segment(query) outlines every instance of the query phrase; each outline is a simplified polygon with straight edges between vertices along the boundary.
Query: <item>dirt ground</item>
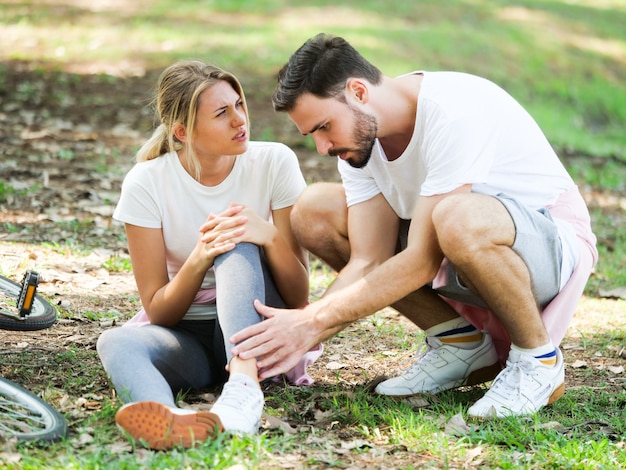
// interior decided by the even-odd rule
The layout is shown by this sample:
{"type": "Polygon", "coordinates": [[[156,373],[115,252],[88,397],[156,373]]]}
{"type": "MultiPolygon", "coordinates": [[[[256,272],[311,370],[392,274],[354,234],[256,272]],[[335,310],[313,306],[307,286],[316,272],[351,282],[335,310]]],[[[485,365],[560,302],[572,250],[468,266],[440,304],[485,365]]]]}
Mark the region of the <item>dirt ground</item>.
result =
{"type": "MultiPolygon", "coordinates": [[[[48,330],[33,332],[0,331],[0,374],[33,389],[47,388],[55,391],[49,399],[74,421],[98,409],[103,398],[112,396],[112,391],[95,353],[95,343],[100,331],[125,322],[139,306],[131,272],[113,270],[119,260],[128,257],[122,228],[112,223],[111,217],[124,175],[133,163],[133,154],[152,127],[152,117],[147,105],[156,75],[113,80],[104,76],[75,76],[13,63],[6,64],[4,89],[0,88],[0,272],[22,274],[25,269],[35,268],[43,275],[39,292],[57,306],[60,313],[58,323],[48,330]],[[87,377],[78,377],[73,357],[81,360],[80,373],[91,370],[87,377]]],[[[566,360],[568,389],[579,387],[620,391],[626,386],[624,367],[626,355],[623,340],[607,341],[606,333],[624,328],[624,318],[614,315],[617,300],[600,298],[592,294],[583,299],[568,335],[562,345],[566,360]]],[[[357,384],[394,371],[404,358],[391,338],[361,334],[375,328],[371,322],[362,322],[349,329],[358,333],[329,341],[324,355],[309,371],[318,382],[357,384]],[[377,359],[382,351],[388,361],[377,359]]],[[[302,142],[286,121],[276,117],[266,102],[255,101],[253,90],[247,90],[254,130],[270,129],[276,138],[294,145],[302,142]]],[[[319,156],[299,146],[298,152],[307,181],[338,181],[334,159],[319,156]]],[[[623,194],[595,193],[584,187],[588,203],[595,207],[605,207],[617,217],[616,226],[624,226],[623,194]]],[[[380,313],[381,321],[412,328],[392,310],[380,313]]]]}

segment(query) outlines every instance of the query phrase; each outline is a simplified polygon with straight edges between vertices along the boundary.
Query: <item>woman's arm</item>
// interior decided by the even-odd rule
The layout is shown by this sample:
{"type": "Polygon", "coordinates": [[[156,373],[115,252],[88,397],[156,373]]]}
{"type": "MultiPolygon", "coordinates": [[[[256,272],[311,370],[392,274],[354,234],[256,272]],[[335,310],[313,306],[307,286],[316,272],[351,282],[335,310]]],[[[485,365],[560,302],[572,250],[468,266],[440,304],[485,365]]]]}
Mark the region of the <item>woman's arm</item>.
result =
{"type": "Polygon", "coordinates": [[[234,248],[231,238],[242,233],[241,222],[232,217],[236,210],[230,208],[218,215],[210,215],[204,225],[204,232],[200,234],[196,246],[173,279],[169,280],[167,270],[165,245],[161,229],[147,228],[126,224],[126,231],[133,270],[143,307],[152,324],[167,326],[176,325],[187,312],[201,286],[207,271],[213,264],[215,257],[234,248]]]}
{"type": "Polygon", "coordinates": [[[178,323],[188,310],[201,284],[207,269],[206,263],[198,257],[190,256],[174,279],[170,282],[168,278],[164,242],[161,229],[147,228],[126,224],[126,231],[133,270],[142,304],[152,324],[167,326],[172,326],[178,323]]]}

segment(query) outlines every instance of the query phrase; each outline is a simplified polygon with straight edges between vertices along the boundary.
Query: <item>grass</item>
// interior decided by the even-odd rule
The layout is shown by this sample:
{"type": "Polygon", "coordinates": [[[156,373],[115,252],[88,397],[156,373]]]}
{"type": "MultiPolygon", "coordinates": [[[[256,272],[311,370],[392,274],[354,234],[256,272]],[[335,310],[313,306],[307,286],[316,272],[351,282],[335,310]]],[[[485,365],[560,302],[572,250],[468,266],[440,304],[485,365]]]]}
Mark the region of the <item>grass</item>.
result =
{"type": "MultiPolygon", "coordinates": [[[[344,35],[390,76],[416,69],[456,69],[484,75],[505,87],[530,110],[560,153],[577,183],[595,191],[624,194],[626,177],[626,44],[626,4],[621,0],[512,0],[388,1],[381,12],[381,1],[363,0],[297,2],[284,0],[216,0],[128,2],[96,2],[100,10],[81,2],[44,2],[12,1],[0,10],[3,45],[0,56],[0,98],[18,104],[6,114],[50,102],[63,111],[77,101],[97,113],[109,97],[96,93],[76,97],[76,84],[89,80],[95,89],[125,77],[153,73],[177,59],[195,57],[221,65],[239,75],[255,109],[269,106],[274,74],[298,45],[321,30],[344,35]],[[25,64],[35,73],[12,88],[3,78],[16,63],[25,64]]],[[[626,285],[626,248],[624,203],[607,196],[591,210],[601,258],[578,316],[597,319],[574,327],[567,340],[579,347],[588,367],[567,370],[581,385],[570,387],[564,397],[535,417],[474,424],[464,419],[464,409],[484,391],[479,388],[446,392],[431,400],[428,407],[371,395],[364,384],[386,363],[400,362],[416,348],[415,330],[382,312],[358,323],[328,342],[325,356],[348,367],[318,371],[321,377],[314,386],[297,388],[272,385],[266,391],[268,414],[282,422],[253,437],[224,436],[191,449],[156,453],[131,444],[119,434],[113,419],[119,404],[98,361],[87,327],[98,322],[116,320],[136,309],[138,300],[122,299],[129,307],[123,312],[97,305],[84,308],[74,302],[72,311],[60,309],[62,321],[79,325],[69,346],[25,352],[1,351],[2,370],[42,395],[66,414],[72,433],[67,441],[46,446],[6,443],[0,455],[0,468],[106,469],[157,468],[363,468],[515,468],[618,469],[626,463],[626,395],[621,374],[608,374],[603,361],[618,362],[625,343],[625,301],[599,298],[597,293],[626,285]]],[[[75,260],[91,251],[92,220],[50,223],[48,230],[62,233],[65,241],[41,243],[41,247],[75,260]]],[[[279,116],[252,129],[255,139],[280,139],[297,149],[309,145],[284,118],[279,116]]],[[[314,297],[321,295],[332,275],[325,266],[314,264],[311,286],[314,297]]],[[[128,259],[112,254],[101,265],[112,274],[128,274],[128,259]]],[[[0,182],[0,204],[21,194],[14,182],[0,182]]],[[[70,162],[77,157],[75,148],[60,148],[54,158],[70,162]]],[[[112,171],[103,153],[94,157],[100,174],[112,171]]],[[[3,222],[2,234],[21,233],[18,224],[3,222]]],[[[197,395],[182,398],[196,403],[197,395]]],[[[99,234],[116,238],[105,229],[99,234]]],[[[46,346],[46,335],[37,336],[46,346]]]]}
{"type": "MultiPolygon", "coordinates": [[[[67,441],[50,445],[8,444],[0,455],[0,468],[101,469],[168,468],[267,468],[463,468],[542,469],[547,468],[588,469],[619,469],[626,458],[626,392],[619,384],[620,376],[607,375],[605,369],[594,365],[616,355],[626,345],[625,324],[626,303],[599,299],[586,299],[581,306],[580,316],[589,318],[589,323],[577,323],[574,328],[597,325],[569,335],[563,348],[581,347],[589,364],[582,376],[568,363],[569,388],[563,398],[533,417],[482,422],[467,420],[464,414],[467,407],[485,391],[483,387],[447,391],[428,399],[425,403],[371,395],[367,383],[378,369],[370,365],[395,359],[379,355],[380,350],[406,351],[391,330],[409,336],[416,333],[406,324],[390,329],[395,317],[384,311],[354,324],[344,333],[326,343],[326,361],[343,360],[358,354],[348,368],[324,373],[324,367],[318,370],[316,383],[309,387],[292,387],[276,384],[265,385],[266,411],[276,421],[258,435],[245,437],[221,435],[216,441],[203,442],[193,449],[155,452],[126,440],[115,426],[114,415],[119,405],[116,398],[105,391],[110,387],[92,348],[81,340],[65,349],[48,348],[4,355],[3,367],[11,366],[10,376],[18,382],[27,384],[64,412],[72,433],[67,441]],[[598,327],[597,318],[604,318],[604,324],[598,327]],[[363,368],[363,374],[354,371],[363,368]]],[[[86,318],[95,322],[111,317],[86,310],[78,321],[85,325],[86,318]]],[[[203,392],[179,397],[187,403],[203,403],[203,392]]]]}

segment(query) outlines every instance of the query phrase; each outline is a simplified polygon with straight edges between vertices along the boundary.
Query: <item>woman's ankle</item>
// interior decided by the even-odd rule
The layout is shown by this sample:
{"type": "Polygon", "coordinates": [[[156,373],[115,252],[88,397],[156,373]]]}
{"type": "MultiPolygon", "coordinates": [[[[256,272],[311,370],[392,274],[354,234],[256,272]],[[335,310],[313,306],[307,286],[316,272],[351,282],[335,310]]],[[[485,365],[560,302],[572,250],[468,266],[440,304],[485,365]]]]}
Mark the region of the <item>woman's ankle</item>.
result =
{"type": "Polygon", "coordinates": [[[258,384],[259,383],[258,374],[258,369],[256,359],[248,359],[244,360],[238,357],[233,357],[229,364],[229,370],[230,374],[243,374],[248,376],[252,379],[258,384]]]}

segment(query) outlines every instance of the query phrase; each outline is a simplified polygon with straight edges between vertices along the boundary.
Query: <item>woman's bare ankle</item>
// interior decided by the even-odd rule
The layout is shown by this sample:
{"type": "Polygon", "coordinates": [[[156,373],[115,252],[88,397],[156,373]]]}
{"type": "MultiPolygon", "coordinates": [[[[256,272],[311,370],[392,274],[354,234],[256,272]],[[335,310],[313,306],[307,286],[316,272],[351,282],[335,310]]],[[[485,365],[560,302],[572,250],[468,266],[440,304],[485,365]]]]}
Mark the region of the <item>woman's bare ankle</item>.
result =
{"type": "Polygon", "coordinates": [[[257,384],[259,383],[258,376],[258,370],[257,366],[256,359],[248,359],[244,360],[236,356],[231,359],[229,366],[229,370],[230,374],[238,373],[247,375],[254,380],[257,384]]]}

